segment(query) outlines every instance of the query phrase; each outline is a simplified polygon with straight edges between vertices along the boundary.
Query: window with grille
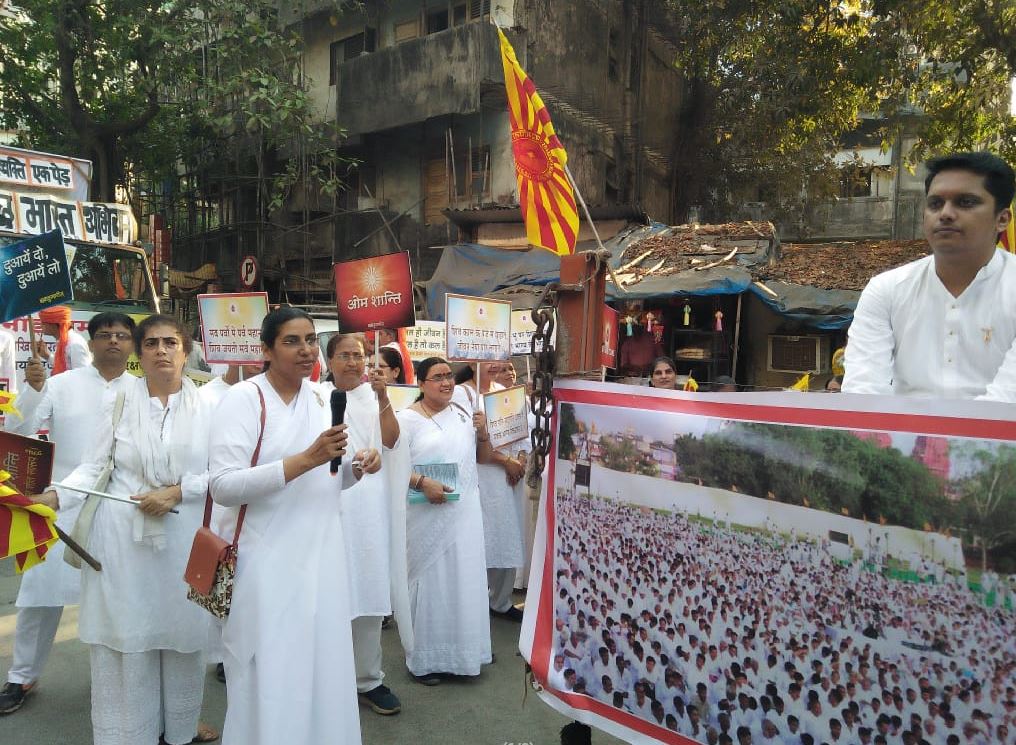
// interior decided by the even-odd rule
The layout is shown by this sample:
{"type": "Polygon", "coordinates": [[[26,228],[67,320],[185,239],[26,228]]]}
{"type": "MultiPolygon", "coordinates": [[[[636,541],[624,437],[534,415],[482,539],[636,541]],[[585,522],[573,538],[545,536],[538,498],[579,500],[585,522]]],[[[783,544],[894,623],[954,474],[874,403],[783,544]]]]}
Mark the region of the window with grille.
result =
{"type": "Polygon", "coordinates": [[[490,0],[470,0],[470,18],[474,20],[490,15],[490,0]]]}

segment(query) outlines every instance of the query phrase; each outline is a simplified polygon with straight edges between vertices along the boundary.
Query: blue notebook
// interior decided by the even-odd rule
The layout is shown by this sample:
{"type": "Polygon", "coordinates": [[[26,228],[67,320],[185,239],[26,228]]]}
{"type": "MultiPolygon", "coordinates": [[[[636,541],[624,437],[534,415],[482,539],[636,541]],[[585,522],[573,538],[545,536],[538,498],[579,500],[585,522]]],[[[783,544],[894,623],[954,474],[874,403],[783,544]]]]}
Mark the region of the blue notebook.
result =
{"type": "MultiPolygon", "coordinates": [[[[412,471],[429,479],[438,481],[448,486],[452,487],[453,491],[444,495],[448,501],[457,501],[460,497],[458,490],[458,468],[456,463],[433,463],[429,464],[413,465],[412,471]]],[[[410,488],[408,494],[408,504],[414,504],[428,503],[425,495],[420,491],[410,488]]]]}

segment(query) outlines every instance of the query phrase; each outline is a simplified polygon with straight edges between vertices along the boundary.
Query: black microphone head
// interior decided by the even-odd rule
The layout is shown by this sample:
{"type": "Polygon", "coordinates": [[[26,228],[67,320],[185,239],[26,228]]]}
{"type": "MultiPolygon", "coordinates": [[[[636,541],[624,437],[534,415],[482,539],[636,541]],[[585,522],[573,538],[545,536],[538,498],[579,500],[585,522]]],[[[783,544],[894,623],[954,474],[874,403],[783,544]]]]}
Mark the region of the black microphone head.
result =
{"type": "Polygon", "coordinates": [[[345,407],[346,409],[347,396],[346,392],[341,390],[336,389],[331,392],[330,403],[332,418],[332,425],[334,426],[343,422],[345,407]]]}
{"type": "MultiPolygon", "coordinates": [[[[332,391],[330,398],[331,418],[331,425],[335,426],[343,423],[344,416],[347,400],[347,395],[345,391],[336,389],[332,391]]],[[[341,456],[333,459],[330,465],[330,474],[336,475],[341,464],[341,456]]]]}

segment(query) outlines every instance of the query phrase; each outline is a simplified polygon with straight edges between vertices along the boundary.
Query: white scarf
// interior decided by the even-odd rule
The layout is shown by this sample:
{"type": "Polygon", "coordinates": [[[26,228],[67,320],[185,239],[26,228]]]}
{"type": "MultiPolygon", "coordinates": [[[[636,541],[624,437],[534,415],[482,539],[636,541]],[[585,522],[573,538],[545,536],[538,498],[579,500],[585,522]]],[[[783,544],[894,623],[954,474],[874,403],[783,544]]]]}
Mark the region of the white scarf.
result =
{"type": "MultiPolygon", "coordinates": [[[[164,418],[152,418],[150,395],[145,379],[140,379],[124,413],[138,451],[144,485],[143,493],[180,483],[191,444],[193,419],[199,408],[198,388],[185,376],[179,395],[168,406],[165,413],[168,417],[170,407],[175,406],[171,431],[164,431],[164,418]]],[[[164,516],[157,517],[149,516],[137,509],[134,519],[134,541],[150,543],[158,551],[166,546],[164,516]]]]}

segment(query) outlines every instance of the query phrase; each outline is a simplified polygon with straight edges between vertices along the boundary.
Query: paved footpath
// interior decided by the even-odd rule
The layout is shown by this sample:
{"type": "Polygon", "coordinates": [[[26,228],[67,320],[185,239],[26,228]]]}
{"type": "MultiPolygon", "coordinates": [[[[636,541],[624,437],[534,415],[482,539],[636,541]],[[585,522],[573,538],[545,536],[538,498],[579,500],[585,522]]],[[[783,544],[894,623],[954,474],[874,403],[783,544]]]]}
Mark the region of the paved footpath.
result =
{"type": "MultiPolygon", "coordinates": [[[[402,700],[404,710],[397,716],[383,717],[362,706],[360,710],[364,745],[524,745],[559,745],[559,729],[569,721],[539,700],[531,689],[526,696],[523,662],[517,651],[519,625],[499,619],[492,621],[492,639],[497,662],[485,668],[478,681],[447,683],[428,688],[413,682],[405,668],[395,629],[383,632],[384,659],[387,676],[385,681],[402,700]]],[[[77,607],[65,610],[54,649],[37,691],[29,697],[20,712],[0,718],[0,742],[4,745],[91,745],[88,655],[87,648],[76,639],[77,607]]],[[[19,581],[10,559],[0,561],[0,675],[5,683],[11,660],[16,610],[14,606],[19,581]]],[[[203,720],[220,729],[225,713],[225,687],[210,673],[206,680],[203,720]]],[[[622,741],[594,731],[594,745],[612,745],[622,741]]]]}

